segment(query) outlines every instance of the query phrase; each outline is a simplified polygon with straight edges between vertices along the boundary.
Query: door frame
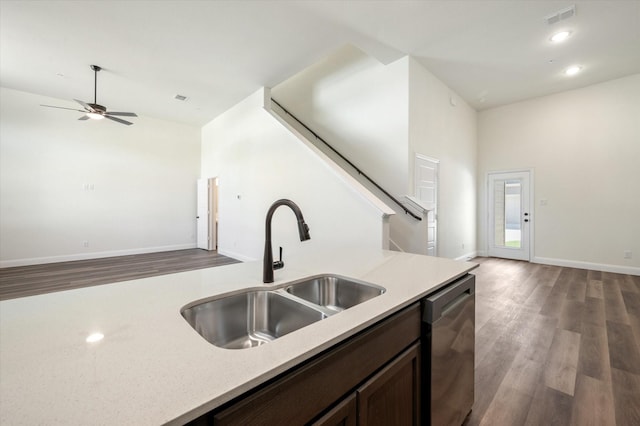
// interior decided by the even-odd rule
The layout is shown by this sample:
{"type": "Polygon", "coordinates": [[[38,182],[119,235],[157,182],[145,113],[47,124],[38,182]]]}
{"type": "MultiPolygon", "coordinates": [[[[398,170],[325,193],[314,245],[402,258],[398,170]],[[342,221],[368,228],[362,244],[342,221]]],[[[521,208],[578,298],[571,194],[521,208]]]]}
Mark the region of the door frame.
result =
{"type": "Polygon", "coordinates": [[[529,261],[534,257],[534,242],[535,212],[534,169],[493,170],[486,173],[485,180],[486,198],[485,196],[486,208],[486,250],[487,256],[529,261]],[[493,228],[491,221],[492,216],[491,211],[493,207],[490,202],[492,198],[492,188],[490,188],[491,178],[492,175],[499,175],[520,174],[527,173],[529,186],[528,190],[529,194],[528,199],[529,207],[528,212],[528,252],[527,256],[521,256],[514,250],[506,249],[508,254],[515,254],[512,256],[504,256],[496,255],[492,250],[492,244],[493,238],[492,234],[493,228]]]}

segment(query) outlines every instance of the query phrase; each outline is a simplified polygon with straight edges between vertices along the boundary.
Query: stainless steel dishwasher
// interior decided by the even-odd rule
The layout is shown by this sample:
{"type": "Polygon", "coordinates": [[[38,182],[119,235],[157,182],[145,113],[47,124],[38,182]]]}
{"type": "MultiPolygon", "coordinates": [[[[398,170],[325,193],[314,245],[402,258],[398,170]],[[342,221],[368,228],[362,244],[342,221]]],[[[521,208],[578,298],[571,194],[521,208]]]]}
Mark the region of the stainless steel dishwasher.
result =
{"type": "Polygon", "coordinates": [[[422,391],[422,424],[437,426],[460,426],[470,412],[474,401],[474,360],[475,338],[475,275],[469,274],[440,290],[436,293],[422,300],[422,391]]]}

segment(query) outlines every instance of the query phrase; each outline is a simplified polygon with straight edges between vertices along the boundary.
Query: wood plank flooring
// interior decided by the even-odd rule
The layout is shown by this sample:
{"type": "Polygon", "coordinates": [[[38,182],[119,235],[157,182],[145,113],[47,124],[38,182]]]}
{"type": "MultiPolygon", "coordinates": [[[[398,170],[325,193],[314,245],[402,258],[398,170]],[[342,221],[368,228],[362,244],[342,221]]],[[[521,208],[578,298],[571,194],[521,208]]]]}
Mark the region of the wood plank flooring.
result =
{"type": "MultiPolygon", "coordinates": [[[[476,271],[476,383],[474,408],[464,425],[561,425],[640,426],[640,277],[551,266],[491,258],[476,258],[480,266],[476,271]]],[[[238,262],[213,252],[196,249],[54,264],[0,269],[0,300],[42,293],[114,282],[238,262]]]]}
{"type": "Polygon", "coordinates": [[[20,297],[129,280],[230,264],[240,262],[234,259],[221,255],[216,252],[197,249],[182,250],[76,261],[18,267],[0,268],[0,300],[5,300],[20,297]]]}
{"type": "Polygon", "coordinates": [[[640,277],[559,267],[493,258],[476,258],[480,266],[476,271],[476,380],[474,408],[464,425],[614,425],[623,426],[640,425],[640,277]]]}

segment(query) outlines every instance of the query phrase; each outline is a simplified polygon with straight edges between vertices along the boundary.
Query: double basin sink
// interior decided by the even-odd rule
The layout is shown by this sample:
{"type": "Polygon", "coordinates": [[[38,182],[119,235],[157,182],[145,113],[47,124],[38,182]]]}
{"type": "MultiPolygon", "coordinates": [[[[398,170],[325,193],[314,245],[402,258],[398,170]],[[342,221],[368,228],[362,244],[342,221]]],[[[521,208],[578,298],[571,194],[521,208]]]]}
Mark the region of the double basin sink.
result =
{"type": "Polygon", "coordinates": [[[324,274],[292,282],[273,290],[249,290],[242,293],[197,301],[189,304],[181,310],[182,317],[205,339],[216,346],[229,349],[238,349],[254,347],[267,343],[287,334],[380,295],[387,291],[382,287],[341,276],[324,274]]]}

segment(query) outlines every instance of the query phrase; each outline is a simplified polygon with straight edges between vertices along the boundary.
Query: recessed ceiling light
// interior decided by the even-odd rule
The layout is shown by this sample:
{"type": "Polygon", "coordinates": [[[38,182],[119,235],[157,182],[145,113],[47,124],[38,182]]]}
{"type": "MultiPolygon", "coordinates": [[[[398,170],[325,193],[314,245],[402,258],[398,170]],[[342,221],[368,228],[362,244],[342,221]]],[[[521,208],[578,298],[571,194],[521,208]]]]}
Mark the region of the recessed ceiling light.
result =
{"type": "Polygon", "coordinates": [[[578,74],[582,69],[582,67],[576,65],[568,67],[565,71],[565,74],[568,76],[572,76],[578,74]]]}
{"type": "Polygon", "coordinates": [[[558,43],[565,41],[571,34],[571,32],[569,31],[562,31],[554,34],[550,39],[551,42],[558,43]]]}
{"type": "Polygon", "coordinates": [[[89,343],[94,343],[99,341],[103,339],[104,337],[104,335],[102,333],[98,332],[90,334],[86,339],[86,342],[89,343]]]}

